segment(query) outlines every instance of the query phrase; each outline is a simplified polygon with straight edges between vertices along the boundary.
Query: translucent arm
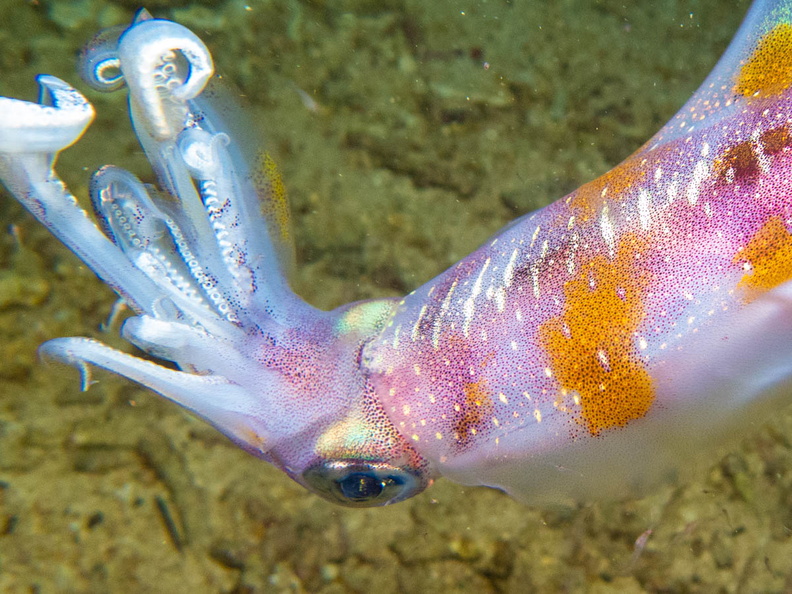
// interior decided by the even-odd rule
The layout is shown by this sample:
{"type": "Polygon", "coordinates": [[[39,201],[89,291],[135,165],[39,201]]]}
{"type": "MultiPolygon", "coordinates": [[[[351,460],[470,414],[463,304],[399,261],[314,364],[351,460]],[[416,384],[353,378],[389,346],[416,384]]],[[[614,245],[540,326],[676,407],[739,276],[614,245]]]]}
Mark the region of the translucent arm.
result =
{"type": "Polygon", "coordinates": [[[121,250],[100,231],[52,169],[58,152],[74,143],[82,134],[93,119],[94,110],[82,95],[62,80],[51,76],[42,75],[37,79],[42,91],[42,104],[0,97],[0,179],[22,204],[59,239],[91,268],[100,278],[122,296],[136,312],[150,312],[159,292],[155,284],[131,263],[121,250]]]}

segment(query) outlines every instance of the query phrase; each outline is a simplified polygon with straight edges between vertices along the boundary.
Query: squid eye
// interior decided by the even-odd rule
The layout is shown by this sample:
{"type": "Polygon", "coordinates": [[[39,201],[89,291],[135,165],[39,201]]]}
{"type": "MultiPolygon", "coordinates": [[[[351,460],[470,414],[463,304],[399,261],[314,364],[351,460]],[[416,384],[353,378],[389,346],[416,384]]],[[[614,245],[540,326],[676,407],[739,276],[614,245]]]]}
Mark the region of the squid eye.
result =
{"type": "Polygon", "coordinates": [[[411,497],[422,491],[429,483],[422,478],[418,471],[411,471],[401,467],[396,467],[386,463],[354,460],[327,460],[314,465],[303,472],[303,478],[308,487],[317,494],[334,503],[352,507],[369,507],[389,505],[411,497]]]}

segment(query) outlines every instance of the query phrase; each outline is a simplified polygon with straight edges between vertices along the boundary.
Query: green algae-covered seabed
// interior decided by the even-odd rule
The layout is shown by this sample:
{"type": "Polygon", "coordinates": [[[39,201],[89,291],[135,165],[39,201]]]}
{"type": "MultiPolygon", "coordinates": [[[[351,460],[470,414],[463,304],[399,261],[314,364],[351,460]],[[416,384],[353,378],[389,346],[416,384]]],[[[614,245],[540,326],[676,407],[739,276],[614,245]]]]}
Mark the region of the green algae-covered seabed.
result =
{"type": "MultiPolygon", "coordinates": [[[[336,507],[304,491],[276,470],[237,449],[207,425],[143,389],[97,370],[91,390],[81,393],[76,370],[36,360],[36,346],[53,336],[86,335],[123,347],[115,329],[101,332],[116,297],[11,199],[2,192],[0,248],[0,591],[5,592],[578,592],[766,592],[792,589],[792,416],[780,414],[681,486],[661,488],[645,499],[544,510],[526,507],[490,489],[462,487],[442,480],[417,498],[391,508],[352,510],[336,507]]],[[[283,172],[292,202],[299,264],[293,284],[310,302],[326,308],[363,298],[406,293],[454,263],[514,217],[556,199],[613,166],[651,136],[690,96],[725,48],[749,4],[717,1],[625,3],[619,0],[542,3],[517,0],[435,1],[404,0],[168,2],[155,0],[149,10],[187,25],[208,43],[220,72],[244,95],[283,172]]],[[[33,99],[35,73],[48,72],[83,86],[74,72],[76,50],[100,28],[130,21],[136,0],[0,1],[0,7],[0,94],[33,99]]],[[[102,95],[88,92],[100,115],[84,139],[60,158],[58,171],[84,200],[89,173],[107,161],[130,169],[150,182],[150,172],[126,120],[124,94],[102,95]]]]}

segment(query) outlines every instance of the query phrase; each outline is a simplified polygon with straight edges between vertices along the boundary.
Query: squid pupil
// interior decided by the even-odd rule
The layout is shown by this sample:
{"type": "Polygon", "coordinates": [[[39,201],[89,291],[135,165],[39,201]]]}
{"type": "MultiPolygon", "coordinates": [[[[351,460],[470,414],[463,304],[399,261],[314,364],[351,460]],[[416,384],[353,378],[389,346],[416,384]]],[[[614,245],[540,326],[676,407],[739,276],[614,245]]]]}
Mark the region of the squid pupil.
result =
{"type": "Polygon", "coordinates": [[[358,472],[349,474],[348,476],[338,482],[342,494],[348,499],[352,501],[366,501],[378,497],[382,492],[385,486],[384,482],[376,477],[368,474],[358,472]]]}

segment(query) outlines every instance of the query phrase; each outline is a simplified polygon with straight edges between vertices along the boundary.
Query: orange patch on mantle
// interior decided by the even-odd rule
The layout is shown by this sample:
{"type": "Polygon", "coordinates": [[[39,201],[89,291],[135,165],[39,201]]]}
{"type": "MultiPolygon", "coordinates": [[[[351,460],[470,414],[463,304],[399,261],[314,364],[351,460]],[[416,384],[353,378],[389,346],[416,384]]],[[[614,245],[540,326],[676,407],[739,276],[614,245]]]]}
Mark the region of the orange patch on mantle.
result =
{"type": "Polygon", "coordinates": [[[737,286],[746,290],[748,294],[747,301],[753,300],[760,294],[776,287],[792,278],[792,235],[781,218],[776,216],[768,219],[749,241],[745,247],[734,256],[734,263],[749,263],[752,269],[744,274],[737,286]]]}
{"type": "Polygon", "coordinates": [[[461,416],[454,425],[453,431],[457,442],[464,445],[475,436],[492,415],[494,406],[484,379],[478,381],[465,383],[463,388],[465,400],[462,405],[461,416]]]}
{"type": "Polygon", "coordinates": [[[585,184],[566,198],[566,202],[580,221],[585,221],[595,217],[605,202],[618,202],[636,194],[630,191],[640,187],[646,187],[651,181],[650,175],[654,175],[660,163],[679,152],[679,147],[672,143],[657,146],[649,150],[651,140],[614,168],[592,181],[585,184]]]}
{"type": "Polygon", "coordinates": [[[644,316],[644,299],[650,279],[648,272],[642,268],[640,256],[645,243],[633,235],[625,235],[619,242],[617,253],[612,260],[604,255],[596,255],[581,265],[576,276],[564,285],[565,305],[563,313],[541,325],[538,332],[541,345],[548,354],[551,371],[563,390],[576,393],[579,398],[579,421],[593,435],[599,435],[603,430],[627,425],[630,421],[643,417],[653,404],[655,396],[651,378],[640,357],[635,342],[635,333],[644,316]]]}
{"type": "Polygon", "coordinates": [[[765,97],[780,94],[792,85],[792,24],[782,23],[777,25],[762,37],[746,62],[742,67],[737,75],[733,89],[735,93],[746,97],[761,96],[765,97]]]}

